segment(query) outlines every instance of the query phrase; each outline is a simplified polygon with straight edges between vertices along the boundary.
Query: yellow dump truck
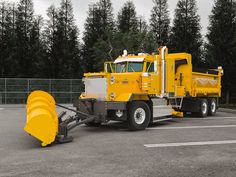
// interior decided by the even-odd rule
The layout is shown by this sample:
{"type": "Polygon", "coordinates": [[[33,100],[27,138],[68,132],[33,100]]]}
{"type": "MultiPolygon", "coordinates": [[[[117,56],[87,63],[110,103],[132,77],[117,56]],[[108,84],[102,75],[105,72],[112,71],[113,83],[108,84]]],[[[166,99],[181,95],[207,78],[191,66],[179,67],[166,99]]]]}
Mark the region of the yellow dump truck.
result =
{"type": "MultiPolygon", "coordinates": [[[[48,118],[54,121],[55,125],[54,129],[49,138],[46,129],[43,136],[39,138],[41,131],[39,127],[30,124],[30,120],[34,120],[34,110],[27,114],[28,125],[27,123],[25,129],[31,136],[34,129],[39,129],[37,135],[32,135],[42,141],[44,146],[49,144],[56,140],[60,142],[67,142],[73,140],[67,136],[67,132],[76,126],[84,123],[91,126],[96,126],[102,123],[106,123],[111,120],[118,121],[126,121],[130,130],[142,130],[148,127],[148,125],[156,121],[164,120],[169,117],[176,116],[183,116],[183,114],[188,112],[196,114],[201,117],[211,116],[215,115],[218,105],[218,99],[221,95],[221,77],[223,74],[222,66],[205,72],[193,72],[192,63],[192,58],[191,54],[183,53],[177,53],[169,54],[167,47],[158,48],[159,54],[150,54],[140,53],[136,55],[130,54],[126,51],[113,62],[106,62],[104,65],[104,72],[98,73],[88,73],[84,74],[83,82],[85,86],[85,90],[80,97],[75,99],[74,104],[76,116],[63,120],[64,112],[56,118],[48,118]],[[30,126],[32,130],[28,130],[30,126]],[[51,139],[45,141],[47,138],[51,139]]],[[[55,117],[55,109],[53,106],[56,104],[52,97],[50,97],[51,111],[49,110],[50,117],[55,117]]],[[[29,97],[29,103],[32,97],[37,97],[42,100],[41,96],[42,92],[37,91],[34,96],[29,97]]],[[[28,104],[27,109],[31,106],[28,104]]],[[[43,122],[46,126],[47,122],[43,122]]]]}

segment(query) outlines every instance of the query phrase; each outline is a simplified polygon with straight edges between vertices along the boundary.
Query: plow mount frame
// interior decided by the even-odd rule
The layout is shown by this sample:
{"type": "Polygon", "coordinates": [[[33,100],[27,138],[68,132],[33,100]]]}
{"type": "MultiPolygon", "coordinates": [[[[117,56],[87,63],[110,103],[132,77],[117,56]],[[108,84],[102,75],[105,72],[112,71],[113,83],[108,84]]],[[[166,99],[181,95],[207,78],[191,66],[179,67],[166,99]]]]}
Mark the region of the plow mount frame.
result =
{"type": "Polygon", "coordinates": [[[93,115],[87,114],[83,112],[72,109],[68,107],[57,104],[56,105],[56,106],[73,112],[77,114],[74,116],[69,116],[65,119],[63,121],[63,119],[67,113],[66,111],[62,111],[59,115],[58,117],[59,125],[58,129],[59,127],[58,133],[56,137],[56,141],[61,144],[66,143],[73,141],[73,137],[72,136],[68,136],[68,132],[76,127],[80,125],[94,121],[94,120],[98,117],[93,115]]]}

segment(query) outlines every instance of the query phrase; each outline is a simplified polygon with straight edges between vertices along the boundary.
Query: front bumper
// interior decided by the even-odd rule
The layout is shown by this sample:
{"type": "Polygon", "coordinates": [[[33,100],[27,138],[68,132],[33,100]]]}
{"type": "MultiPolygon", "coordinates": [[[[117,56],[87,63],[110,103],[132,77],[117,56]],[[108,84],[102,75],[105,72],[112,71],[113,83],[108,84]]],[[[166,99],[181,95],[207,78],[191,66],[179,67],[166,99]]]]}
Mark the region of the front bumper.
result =
{"type": "Polygon", "coordinates": [[[97,120],[94,121],[98,122],[102,122],[104,123],[109,121],[110,120],[125,121],[127,118],[126,109],[127,111],[127,102],[122,102],[106,101],[102,101],[94,99],[76,99],[73,104],[75,108],[79,111],[92,115],[96,115],[98,117],[97,120]],[[117,117],[114,113],[118,110],[120,110],[124,112],[124,115],[121,117],[117,117]]]}

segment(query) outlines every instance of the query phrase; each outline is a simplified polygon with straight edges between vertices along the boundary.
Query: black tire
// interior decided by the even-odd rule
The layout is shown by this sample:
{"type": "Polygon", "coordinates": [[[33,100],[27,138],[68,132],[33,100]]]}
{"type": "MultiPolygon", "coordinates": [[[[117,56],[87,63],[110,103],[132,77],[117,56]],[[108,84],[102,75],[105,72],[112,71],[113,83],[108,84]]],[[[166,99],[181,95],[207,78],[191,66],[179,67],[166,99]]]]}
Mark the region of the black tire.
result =
{"type": "Polygon", "coordinates": [[[208,100],[208,106],[209,104],[208,108],[209,106],[208,110],[209,108],[208,114],[209,116],[213,116],[216,115],[217,107],[217,102],[215,98],[212,98],[208,100]]]}
{"type": "Polygon", "coordinates": [[[133,131],[139,130],[143,130],[147,128],[149,124],[151,117],[151,112],[149,107],[148,104],[142,101],[133,101],[135,102],[131,102],[129,106],[128,123],[129,129],[133,131]]]}
{"type": "Polygon", "coordinates": [[[201,99],[200,102],[199,116],[202,117],[207,117],[209,109],[208,103],[207,99],[201,99]]]}

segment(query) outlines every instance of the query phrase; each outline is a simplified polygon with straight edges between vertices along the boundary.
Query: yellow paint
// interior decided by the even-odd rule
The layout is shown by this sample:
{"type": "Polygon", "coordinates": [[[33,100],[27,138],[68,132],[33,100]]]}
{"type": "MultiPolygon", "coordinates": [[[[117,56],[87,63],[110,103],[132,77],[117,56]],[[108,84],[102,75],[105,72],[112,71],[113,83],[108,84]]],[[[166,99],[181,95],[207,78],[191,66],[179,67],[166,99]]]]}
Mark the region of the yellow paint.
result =
{"type": "Polygon", "coordinates": [[[174,110],[173,108],[172,110],[172,115],[175,117],[179,118],[183,118],[184,117],[183,112],[179,112],[174,110]]]}
{"type": "Polygon", "coordinates": [[[49,94],[45,92],[41,91],[35,91],[30,94],[27,100],[27,104],[26,108],[27,112],[27,119],[26,124],[24,128],[25,131],[29,134],[42,142],[42,146],[46,146],[50,144],[55,141],[56,136],[58,132],[58,119],[56,111],[56,107],[54,98],[49,94]]]}

